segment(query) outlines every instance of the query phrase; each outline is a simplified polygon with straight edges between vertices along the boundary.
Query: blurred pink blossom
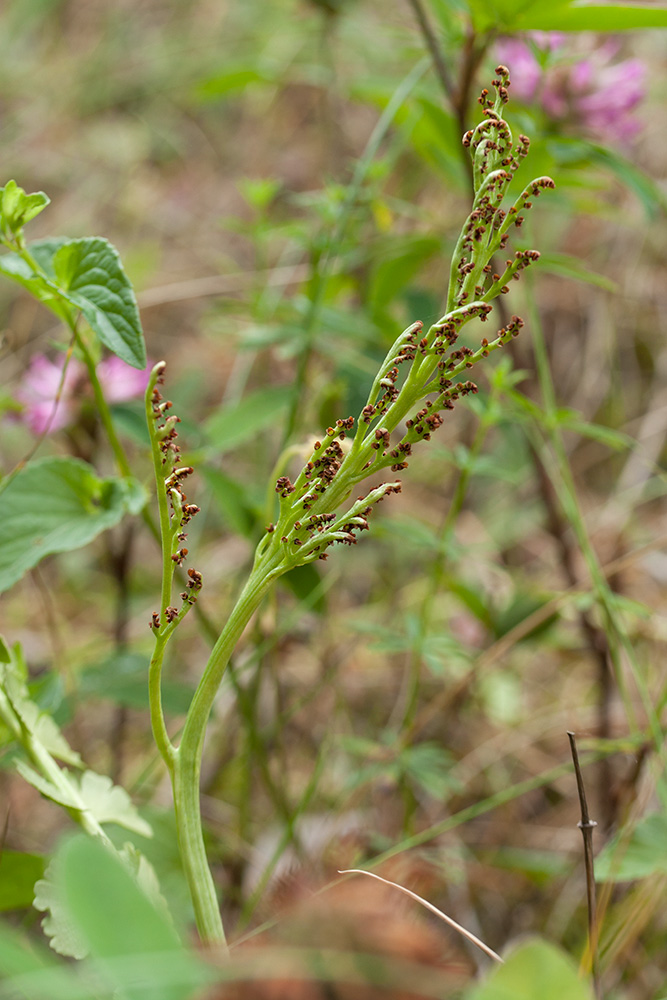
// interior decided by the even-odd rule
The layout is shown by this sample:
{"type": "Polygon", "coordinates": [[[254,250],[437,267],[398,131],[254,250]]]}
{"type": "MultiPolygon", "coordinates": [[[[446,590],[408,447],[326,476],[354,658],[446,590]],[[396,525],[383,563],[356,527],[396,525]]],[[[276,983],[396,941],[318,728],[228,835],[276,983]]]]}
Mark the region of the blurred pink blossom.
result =
{"type": "MultiPolygon", "coordinates": [[[[87,392],[88,386],[85,366],[76,358],[70,358],[57,404],[58,391],[63,373],[64,357],[53,362],[43,355],[36,355],[32,359],[21,385],[15,395],[24,408],[19,418],[37,435],[56,432],[72,423],[76,417],[79,403],[87,392]]],[[[128,365],[116,356],[110,356],[97,365],[97,373],[107,400],[111,403],[124,401],[143,395],[150,376],[150,365],[141,371],[128,365]]]]}
{"type": "Polygon", "coordinates": [[[516,38],[501,39],[496,45],[496,57],[510,68],[513,94],[525,103],[538,102],[550,117],[559,123],[569,123],[587,130],[602,141],[629,143],[641,128],[633,112],[644,96],[644,65],[636,58],[613,63],[618,47],[612,43],[602,45],[584,58],[573,60],[571,52],[560,51],[566,37],[561,33],[532,32],[528,37],[532,43],[516,38]],[[558,53],[557,57],[548,59],[544,68],[535,51],[535,46],[545,52],[558,53]]]}
{"type": "Polygon", "coordinates": [[[149,364],[145,369],[140,370],[130,366],[124,362],[116,355],[111,355],[97,365],[97,374],[103,388],[106,399],[110,403],[126,401],[144,395],[150,376],[151,368],[149,364]]]}
{"type": "Polygon", "coordinates": [[[21,386],[16,393],[16,399],[25,406],[21,418],[35,435],[58,431],[72,422],[76,411],[76,388],[84,372],[83,366],[76,358],[71,358],[66,371],[60,396],[55,410],[57,395],[63,372],[63,363],[54,363],[43,355],[36,355],[32,359],[21,386]]]}

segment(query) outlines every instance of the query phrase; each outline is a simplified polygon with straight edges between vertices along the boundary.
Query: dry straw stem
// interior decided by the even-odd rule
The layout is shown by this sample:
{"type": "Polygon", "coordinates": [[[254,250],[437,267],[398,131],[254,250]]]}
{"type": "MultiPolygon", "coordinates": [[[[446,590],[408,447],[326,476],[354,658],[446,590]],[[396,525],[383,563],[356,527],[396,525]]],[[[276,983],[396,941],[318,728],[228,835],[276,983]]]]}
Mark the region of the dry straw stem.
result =
{"type": "Polygon", "coordinates": [[[503,964],[503,959],[493,950],[471,932],[455,921],[428,901],[411,890],[399,884],[384,878],[370,871],[359,869],[350,869],[348,870],[339,870],[339,874],[359,874],[368,876],[397,889],[419,903],[442,920],[451,927],[478,947],[486,954],[497,962],[503,964]]]}

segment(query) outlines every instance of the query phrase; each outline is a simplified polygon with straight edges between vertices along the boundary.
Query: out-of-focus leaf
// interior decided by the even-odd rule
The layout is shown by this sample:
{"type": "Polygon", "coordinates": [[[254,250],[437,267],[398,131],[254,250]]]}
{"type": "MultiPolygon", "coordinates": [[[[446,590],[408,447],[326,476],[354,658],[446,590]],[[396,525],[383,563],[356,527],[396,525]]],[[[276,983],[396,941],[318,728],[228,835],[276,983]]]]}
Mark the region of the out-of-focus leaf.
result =
{"type": "Polygon", "coordinates": [[[588,267],[585,261],[573,255],[553,252],[541,252],[540,259],[540,269],[545,272],[597,286],[612,293],[618,289],[615,282],[603,275],[599,274],[588,267]]]}
{"type": "Polygon", "coordinates": [[[281,582],[291,590],[297,598],[318,614],[324,614],[327,608],[326,595],[326,589],[322,585],[322,577],[314,564],[307,564],[296,567],[281,577],[281,582]]]}
{"type": "Polygon", "coordinates": [[[81,960],[88,954],[88,944],[73,920],[64,903],[59,876],[60,859],[57,854],[49,864],[42,878],[36,884],[33,905],[37,910],[46,914],[42,921],[42,928],[51,948],[61,955],[81,960]]]}
{"type": "MultiPolygon", "coordinates": [[[[114,653],[101,662],[97,662],[86,667],[80,672],[77,690],[77,697],[86,697],[90,696],[111,701],[118,705],[139,709],[147,709],[149,705],[147,675],[149,657],[125,650],[114,653]]],[[[162,684],[162,701],[167,714],[184,714],[188,711],[194,688],[185,682],[165,677],[162,684]]]]}
{"type": "Polygon", "coordinates": [[[572,867],[572,861],[568,858],[553,851],[543,851],[524,848],[503,847],[487,852],[483,852],[482,859],[485,863],[503,869],[524,874],[538,885],[545,885],[550,881],[567,873],[572,867]]]}
{"type": "MultiPolygon", "coordinates": [[[[647,218],[651,219],[658,209],[664,211],[667,206],[667,197],[660,187],[643,171],[616,151],[594,144],[588,144],[588,156],[591,161],[605,167],[636,195],[643,205],[647,218]]],[[[667,26],[667,11],[665,11],[665,23],[667,26]]]]}
{"type": "Polygon", "coordinates": [[[221,470],[208,465],[203,465],[200,469],[204,479],[210,487],[220,509],[225,522],[234,532],[246,538],[252,538],[256,525],[256,518],[254,508],[248,497],[246,488],[238,482],[221,470]]]}
{"type": "Polygon", "coordinates": [[[64,844],[58,854],[57,889],[63,908],[92,957],[98,960],[98,967],[104,978],[129,1000],[185,1000],[191,996],[194,989],[214,977],[194,955],[185,950],[168,918],[154,906],[119,859],[97,841],[84,837],[77,837],[64,844]]]}
{"type": "Polygon", "coordinates": [[[9,850],[3,848],[0,857],[0,912],[20,908],[27,908],[32,904],[35,883],[44,875],[45,861],[41,855],[9,850]]]}
{"type": "Polygon", "coordinates": [[[54,720],[36,704],[31,699],[27,685],[27,668],[20,645],[16,643],[10,650],[6,642],[2,640],[2,657],[0,657],[0,691],[5,699],[0,706],[12,717],[6,721],[15,736],[23,728],[52,756],[75,767],[82,767],[80,755],[70,747],[54,720]]]}
{"type": "Polygon", "coordinates": [[[31,462],[12,479],[3,492],[3,543],[0,549],[0,592],[7,589],[47,555],[79,548],[87,544],[100,533],[118,523],[126,513],[139,513],[146,500],[145,488],[135,480],[98,477],[92,467],[79,459],[63,457],[50,457],[31,462]]]}
{"type": "Polygon", "coordinates": [[[223,72],[217,73],[199,81],[193,89],[193,97],[197,103],[207,103],[225,98],[231,94],[241,92],[252,84],[271,83],[275,76],[268,68],[263,68],[254,63],[232,66],[227,66],[223,72]]]}
{"type": "Polygon", "coordinates": [[[109,777],[87,769],[80,777],[70,774],[66,769],[61,773],[68,780],[57,785],[45,778],[24,761],[18,760],[15,766],[22,777],[46,797],[67,809],[90,813],[100,824],[113,823],[150,838],[152,832],[149,824],[140,817],[127,792],[121,786],[115,785],[109,777]]]}
{"type": "Polygon", "coordinates": [[[293,392],[292,388],[287,386],[254,391],[248,395],[237,404],[221,408],[206,421],[205,430],[213,453],[217,455],[231,450],[249,441],[268,427],[279,425],[293,392]]]}
{"type": "MultiPolygon", "coordinates": [[[[539,9],[544,7],[544,0],[468,0],[474,26],[477,32],[485,32],[495,28],[502,32],[509,33],[516,29],[520,19],[530,22],[532,17],[539,9]]],[[[549,7],[559,11],[568,7],[570,0],[552,0],[549,7]]],[[[528,22],[528,27],[534,26],[528,22]]]]}
{"type": "Polygon", "coordinates": [[[521,944],[507,956],[504,964],[495,968],[484,982],[475,986],[465,994],[465,1000],[566,1000],[593,1000],[593,994],[587,983],[580,978],[576,964],[565,952],[548,942],[534,938],[521,944]]]}
{"type": "Polygon", "coordinates": [[[651,4],[614,4],[546,3],[542,2],[532,3],[529,10],[520,12],[513,25],[514,30],[578,31],[612,32],[653,27],[667,27],[667,8],[661,5],[651,4]]]}
{"type": "Polygon", "coordinates": [[[598,881],[618,882],[649,877],[657,873],[667,873],[667,812],[652,814],[644,818],[635,828],[630,837],[622,831],[606,845],[595,860],[595,876],[598,881]]]}

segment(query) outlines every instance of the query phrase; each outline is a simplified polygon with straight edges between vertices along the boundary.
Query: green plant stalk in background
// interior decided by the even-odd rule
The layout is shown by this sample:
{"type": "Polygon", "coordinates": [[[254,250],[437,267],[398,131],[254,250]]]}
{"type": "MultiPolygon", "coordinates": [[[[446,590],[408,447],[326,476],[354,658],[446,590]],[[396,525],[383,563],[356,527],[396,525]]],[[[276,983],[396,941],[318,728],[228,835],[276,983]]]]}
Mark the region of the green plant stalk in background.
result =
{"type": "Polygon", "coordinates": [[[508,282],[540,256],[535,250],[518,250],[500,275],[493,272],[492,257],[506,246],[511,228],[524,222],[521,213],[543,189],[555,186],[548,176],[531,182],[507,211],[502,206],[514,172],[528,150],[528,139],[521,135],[515,152],[510,131],[502,116],[509,80],[507,68],[498,66],[494,101],[483,91],[484,121],[465,135],[463,144],[472,148],[475,194],[472,209],[463,227],[452,258],[446,313],[422,337],[423,325],[418,321],[403,331],[387,353],[356,422],[356,430],[347,454],[340,443],[355,424],[353,417],[337,421],[316,444],[293,484],[287,475],[278,477],[275,487],[280,499],[277,521],[269,525],[257,547],[251,574],[213,649],[193,698],[178,747],[169,740],[160,700],[161,669],[167,642],[194,602],[201,587],[201,574],[190,568],[188,589],[182,593],[180,609],[171,604],[173,574],[186,557],[184,528],[199,508],[187,503],[182,484],[193,469],[179,466],[175,416],[167,416],[171,403],[164,401],[158,387],[164,380],[164,361],[154,367],[145,397],[158,495],[163,552],[161,611],[154,613],[155,652],[150,669],[151,716],[155,740],[171,775],[179,843],[201,939],[208,944],[223,944],[225,939],[215,887],[207,861],[200,815],[199,783],[206,728],[216,694],[238,640],[274,581],[292,568],[328,557],[325,550],[334,543],[355,544],[357,533],[367,529],[371,509],[387,495],[401,490],[400,480],[382,483],[349,504],[349,499],[360,483],[386,468],[396,473],[406,468],[414,445],[429,438],[443,421],[440,414],[462,396],[478,391],[473,382],[459,380],[469,369],[517,335],[523,322],[516,316],[490,341],[484,338],[476,351],[468,347],[453,349],[462,327],[476,317],[484,322],[492,310],[491,301],[509,290],[508,282]],[[409,369],[401,381],[401,364],[409,369]]]}

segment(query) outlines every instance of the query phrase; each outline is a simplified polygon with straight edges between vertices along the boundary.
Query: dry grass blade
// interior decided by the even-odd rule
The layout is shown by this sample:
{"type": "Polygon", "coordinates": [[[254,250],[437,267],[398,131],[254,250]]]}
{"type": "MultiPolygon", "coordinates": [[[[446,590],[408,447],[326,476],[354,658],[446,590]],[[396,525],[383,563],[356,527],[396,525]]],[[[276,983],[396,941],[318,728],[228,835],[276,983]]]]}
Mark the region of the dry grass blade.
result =
{"type": "Polygon", "coordinates": [[[340,870],[338,874],[360,874],[368,876],[388,885],[396,888],[403,893],[418,902],[474,944],[490,957],[499,963],[503,964],[503,959],[493,950],[471,932],[459,924],[428,901],[404,886],[384,878],[372,872],[361,869],[340,870]]]}

